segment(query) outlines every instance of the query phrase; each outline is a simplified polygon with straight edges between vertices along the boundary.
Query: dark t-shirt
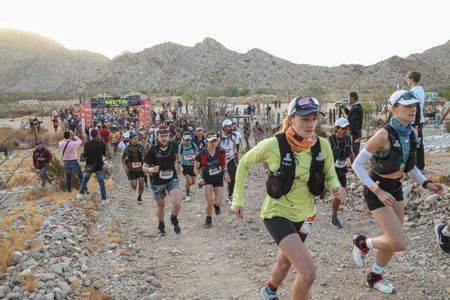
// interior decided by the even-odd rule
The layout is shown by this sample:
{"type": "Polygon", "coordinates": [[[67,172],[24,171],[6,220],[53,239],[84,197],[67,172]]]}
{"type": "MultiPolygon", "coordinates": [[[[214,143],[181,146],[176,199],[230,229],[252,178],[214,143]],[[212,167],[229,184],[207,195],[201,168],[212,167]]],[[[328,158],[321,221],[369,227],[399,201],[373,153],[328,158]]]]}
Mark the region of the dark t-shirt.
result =
{"type": "Polygon", "coordinates": [[[86,158],[86,164],[95,164],[94,169],[94,171],[102,171],[104,162],[103,161],[103,156],[106,156],[106,148],[104,143],[96,140],[95,141],[91,141],[87,142],[84,146],[84,154],[86,158]]]}
{"type": "Polygon", "coordinates": [[[206,155],[207,159],[207,161],[206,166],[200,166],[203,168],[202,172],[202,176],[206,181],[210,181],[223,180],[224,171],[222,166],[220,164],[219,158],[219,154],[220,148],[216,147],[214,156],[211,156],[206,148],[202,149],[197,155],[195,159],[196,161],[201,163],[201,160],[202,156],[206,155]]]}
{"type": "Polygon", "coordinates": [[[163,150],[157,145],[156,146],[152,146],[146,154],[144,160],[145,163],[151,167],[158,165],[159,167],[159,172],[152,175],[153,179],[152,183],[155,185],[159,185],[166,184],[170,182],[174,179],[178,179],[175,164],[176,156],[178,149],[173,141],[169,141],[167,149],[163,150]]]}

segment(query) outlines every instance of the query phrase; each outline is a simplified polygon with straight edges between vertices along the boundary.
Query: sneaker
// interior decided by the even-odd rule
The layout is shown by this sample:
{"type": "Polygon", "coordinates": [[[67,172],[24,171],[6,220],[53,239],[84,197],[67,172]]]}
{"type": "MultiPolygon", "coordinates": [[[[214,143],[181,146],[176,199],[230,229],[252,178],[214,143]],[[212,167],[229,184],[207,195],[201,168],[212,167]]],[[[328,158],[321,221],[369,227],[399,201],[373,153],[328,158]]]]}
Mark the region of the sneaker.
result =
{"type": "Polygon", "coordinates": [[[279,299],[277,293],[273,291],[266,285],[267,286],[263,286],[260,290],[260,299],[263,300],[277,300],[279,299]]]}
{"type": "Polygon", "coordinates": [[[217,205],[213,204],[214,209],[215,213],[215,215],[220,215],[221,209],[219,205],[217,205]]]}
{"type": "Polygon", "coordinates": [[[159,236],[165,236],[165,226],[164,222],[159,222],[158,228],[159,232],[159,236]]]}
{"type": "Polygon", "coordinates": [[[174,229],[173,229],[176,234],[180,234],[181,233],[181,229],[177,223],[175,226],[174,224],[174,229]]]}
{"type": "Polygon", "coordinates": [[[365,263],[364,259],[366,254],[368,253],[369,249],[366,244],[365,239],[366,241],[366,237],[362,235],[355,235],[353,239],[353,244],[354,244],[352,253],[353,259],[356,265],[360,267],[364,267],[365,263]]]}
{"type": "Polygon", "coordinates": [[[395,292],[395,289],[393,285],[384,279],[382,275],[377,273],[369,272],[367,276],[367,280],[366,283],[369,287],[378,289],[380,291],[384,293],[391,294],[395,292]]]}
{"type": "Polygon", "coordinates": [[[102,200],[101,202],[103,207],[104,206],[110,204],[110,202],[107,198],[106,200],[102,200]]]}
{"type": "Polygon", "coordinates": [[[226,199],[226,203],[229,205],[233,204],[232,203],[232,197],[229,197],[229,195],[226,199]]]}
{"type": "Polygon", "coordinates": [[[185,200],[187,202],[191,201],[191,199],[190,195],[186,195],[185,200]]]}
{"type": "Polygon", "coordinates": [[[142,198],[140,194],[137,198],[137,202],[139,205],[142,204],[142,198]]]}
{"type": "Polygon", "coordinates": [[[210,217],[206,217],[206,222],[205,220],[204,228],[210,228],[212,225],[212,218],[210,217]]]}
{"type": "Polygon", "coordinates": [[[84,194],[77,194],[75,198],[77,199],[75,200],[80,200],[84,199],[84,194]]]}
{"type": "Polygon", "coordinates": [[[436,234],[437,242],[439,248],[442,252],[446,253],[450,253],[450,237],[446,237],[442,232],[446,225],[442,222],[441,223],[437,223],[434,228],[435,234],[436,234]]]}
{"type": "Polygon", "coordinates": [[[341,229],[342,227],[342,225],[337,217],[338,216],[332,216],[330,223],[334,228],[341,229]]]}

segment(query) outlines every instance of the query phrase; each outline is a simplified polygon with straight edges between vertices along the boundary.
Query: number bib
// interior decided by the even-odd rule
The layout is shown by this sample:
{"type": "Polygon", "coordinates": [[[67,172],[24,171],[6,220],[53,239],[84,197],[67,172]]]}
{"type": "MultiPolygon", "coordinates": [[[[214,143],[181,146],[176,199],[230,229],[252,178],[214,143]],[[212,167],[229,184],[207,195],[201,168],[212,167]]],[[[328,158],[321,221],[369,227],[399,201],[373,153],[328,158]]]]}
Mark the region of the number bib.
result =
{"type": "Polygon", "coordinates": [[[173,171],[171,170],[163,170],[159,171],[159,178],[162,179],[169,180],[167,179],[172,179],[173,175],[173,171]]]}
{"type": "Polygon", "coordinates": [[[142,167],[142,163],[140,162],[132,162],[132,168],[135,169],[140,169],[142,167]]]}
{"type": "Polygon", "coordinates": [[[219,167],[215,168],[210,168],[209,171],[209,175],[212,176],[219,174],[222,171],[222,167],[219,167]]]}
{"type": "Polygon", "coordinates": [[[337,160],[335,163],[335,167],[338,168],[344,168],[348,165],[347,164],[345,160],[337,160]]]}
{"type": "Polygon", "coordinates": [[[184,160],[186,161],[190,161],[194,160],[195,156],[194,154],[184,154],[184,160]]]}

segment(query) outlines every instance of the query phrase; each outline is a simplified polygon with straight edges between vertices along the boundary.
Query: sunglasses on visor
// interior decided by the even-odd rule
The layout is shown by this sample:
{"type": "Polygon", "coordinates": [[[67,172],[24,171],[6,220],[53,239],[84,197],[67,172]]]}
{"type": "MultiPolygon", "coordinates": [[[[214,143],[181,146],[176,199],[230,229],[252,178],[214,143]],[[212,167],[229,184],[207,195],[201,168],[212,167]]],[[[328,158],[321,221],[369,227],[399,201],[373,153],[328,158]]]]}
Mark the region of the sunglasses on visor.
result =
{"type": "Polygon", "coordinates": [[[312,97],[298,97],[296,100],[295,105],[290,113],[292,114],[293,113],[299,110],[304,110],[312,108],[314,109],[318,109],[319,107],[319,102],[316,98],[312,97]]]}

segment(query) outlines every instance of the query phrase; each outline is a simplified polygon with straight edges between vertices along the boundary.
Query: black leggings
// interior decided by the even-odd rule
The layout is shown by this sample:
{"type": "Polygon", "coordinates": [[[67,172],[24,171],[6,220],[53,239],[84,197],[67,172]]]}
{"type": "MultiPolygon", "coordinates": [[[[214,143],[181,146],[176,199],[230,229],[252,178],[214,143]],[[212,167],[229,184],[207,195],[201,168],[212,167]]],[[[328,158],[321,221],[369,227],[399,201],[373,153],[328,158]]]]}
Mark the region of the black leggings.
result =
{"type": "Polygon", "coordinates": [[[228,184],[228,197],[232,197],[233,192],[234,188],[235,181],[236,167],[235,159],[234,159],[227,163],[228,172],[230,177],[230,181],[228,184]]]}

